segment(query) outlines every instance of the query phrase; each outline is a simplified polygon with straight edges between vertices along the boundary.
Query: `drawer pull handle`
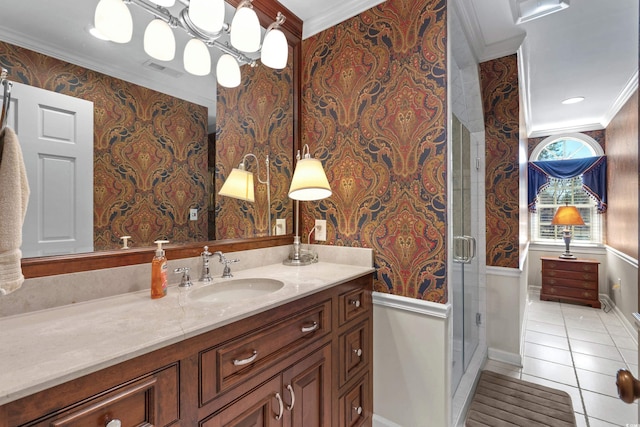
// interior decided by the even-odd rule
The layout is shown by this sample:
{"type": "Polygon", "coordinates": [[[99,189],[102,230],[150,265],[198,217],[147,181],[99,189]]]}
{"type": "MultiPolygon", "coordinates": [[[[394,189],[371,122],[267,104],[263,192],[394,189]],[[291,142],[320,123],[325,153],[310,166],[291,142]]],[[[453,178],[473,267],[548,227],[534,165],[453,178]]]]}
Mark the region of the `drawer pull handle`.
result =
{"type": "Polygon", "coordinates": [[[362,349],[354,349],[353,351],[358,357],[362,356],[362,349]]]}
{"type": "Polygon", "coordinates": [[[284,410],[284,407],[282,399],[279,393],[277,393],[276,392],[275,397],[278,401],[279,409],[279,413],[275,417],[276,420],[280,420],[282,418],[284,410]]]}
{"type": "Polygon", "coordinates": [[[122,424],[120,420],[118,419],[113,419],[111,420],[105,424],[105,427],[121,427],[122,424]]]}
{"type": "Polygon", "coordinates": [[[353,305],[357,308],[359,308],[361,305],[361,303],[359,299],[349,300],[349,304],[353,305]]]}
{"type": "Polygon", "coordinates": [[[289,385],[291,384],[287,385],[287,389],[289,392],[291,396],[291,404],[289,405],[287,405],[287,410],[291,411],[294,407],[295,403],[295,394],[293,389],[291,385],[289,385]]]}
{"type": "Polygon", "coordinates": [[[301,328],[301,332],[304,333],[306,333],[314,331],[318,329],[319,328],[319,324],[316,322],[312,322],[314,323],[310,326],[304,326],[301,328]]]}
{"type": "Polygon", "coordinates": [[[353,410],[359,415],[361,415],[363,411],[361,406],[357,406],[359,407],[354,407],[353,410]]]}
{"type": "Polygon", "coordinates": [[[255,349],[252,354],[253,355],[248,358],[240,360],[236,359],[233,360],[233,365],[236,366],[241,366],[252,363],[252,362],[256,360],[258,353],[255,349]]]}

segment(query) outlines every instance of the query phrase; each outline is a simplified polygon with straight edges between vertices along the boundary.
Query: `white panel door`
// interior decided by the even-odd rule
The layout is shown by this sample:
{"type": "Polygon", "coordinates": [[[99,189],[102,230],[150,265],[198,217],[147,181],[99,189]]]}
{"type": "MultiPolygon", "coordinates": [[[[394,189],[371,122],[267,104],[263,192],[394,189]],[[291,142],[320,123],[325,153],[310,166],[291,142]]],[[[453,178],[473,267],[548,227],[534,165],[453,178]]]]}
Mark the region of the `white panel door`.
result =
{"type": "Polygon", "coordinates": [[[31,192],[23,230],[22,252],[24,257],[29,257],[93,251],[93,103],[88,101],[14,82],[12,92],[12,103],[8,123],[17,133],[22,150],[31,192]]]}

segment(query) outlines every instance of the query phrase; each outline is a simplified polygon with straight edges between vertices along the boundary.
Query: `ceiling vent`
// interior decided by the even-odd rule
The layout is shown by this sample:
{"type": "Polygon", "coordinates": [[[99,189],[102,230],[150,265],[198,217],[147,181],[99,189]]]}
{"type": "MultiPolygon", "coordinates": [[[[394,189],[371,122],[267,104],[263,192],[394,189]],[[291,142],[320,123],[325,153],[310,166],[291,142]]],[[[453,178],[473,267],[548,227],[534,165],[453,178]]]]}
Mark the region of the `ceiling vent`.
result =
{"type": "Polygon", "coordinates": [[[174,69],[165,66],[151,60],[145,61],[142,65],[148,68],[174,78],[180,78],[184,73],[174,69]]]}
{"type": "Polygon", "coordinates": [[[569,7],[569,0],[512,0],[511,3],[514,19],[516,24],[522,24],[548,15],[565,9],[569,7]]]}

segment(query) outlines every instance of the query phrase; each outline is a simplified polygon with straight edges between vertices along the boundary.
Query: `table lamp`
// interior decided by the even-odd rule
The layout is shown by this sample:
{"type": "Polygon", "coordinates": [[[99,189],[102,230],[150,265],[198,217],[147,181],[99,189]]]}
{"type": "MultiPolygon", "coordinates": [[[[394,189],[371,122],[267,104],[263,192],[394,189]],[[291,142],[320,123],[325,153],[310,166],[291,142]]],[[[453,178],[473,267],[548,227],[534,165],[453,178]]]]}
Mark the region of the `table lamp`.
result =
{"type": "Polygon", "coordinates": [[[571,254],[570,250],[571,232],[571,226],[580,225],[584,225],[584,222],[578,210],[575,206],[560,206],[557,210],[552,220],[551,225],[564,225],[563,234],[563,239],[565,243],[565,252],[559,257],[563,259],[576,259],[575,255],[571,254]]]}

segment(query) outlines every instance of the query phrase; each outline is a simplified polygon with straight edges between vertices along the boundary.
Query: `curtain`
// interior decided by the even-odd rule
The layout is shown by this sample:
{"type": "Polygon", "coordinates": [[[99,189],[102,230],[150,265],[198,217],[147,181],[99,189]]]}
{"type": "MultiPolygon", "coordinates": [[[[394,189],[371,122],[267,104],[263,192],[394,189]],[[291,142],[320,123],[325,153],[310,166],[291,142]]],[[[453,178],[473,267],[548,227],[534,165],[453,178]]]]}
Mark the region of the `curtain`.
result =
{"type": "Polygon", "coordinates": [[[604,213],[607,207],[606,196],[606,156],[593,157],[565,160],[547,161],[529,162],[528,167],[528,207],[531,212],[535,212],[537,206],[535,206],[538,194],[548,186],[551,178],[562,179],[568,179],[580,176],[582,181],[582,188],[597,202],[597,209],[599,213],[604,213]]]}

